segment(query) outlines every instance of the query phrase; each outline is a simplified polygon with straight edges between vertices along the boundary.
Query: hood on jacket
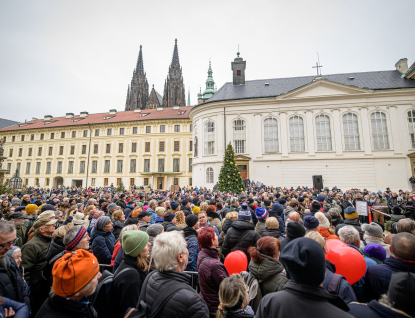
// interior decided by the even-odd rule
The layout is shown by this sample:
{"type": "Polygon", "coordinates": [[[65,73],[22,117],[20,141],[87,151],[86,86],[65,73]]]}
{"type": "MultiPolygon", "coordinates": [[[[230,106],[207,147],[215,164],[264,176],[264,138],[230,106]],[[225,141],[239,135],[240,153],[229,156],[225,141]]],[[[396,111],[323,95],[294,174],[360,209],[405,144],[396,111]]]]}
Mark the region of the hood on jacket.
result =
{"type": "Polygon", "coordinates": [[[265,259],[259,264],[256,263],[251,260],[248,267],[250,272],[260,281],[265,280],[271,277],[280,273],[284,270],[284,267],[281,262],[269,256],[262,254],[261,254],[265,259]]]}
{"type": "Polygon", "coordinates": [[[254,224],[248,222],[243,220],[236,220],[232,222],[231,227],[238,231],[254,230],[255,228],[254,224]]]}

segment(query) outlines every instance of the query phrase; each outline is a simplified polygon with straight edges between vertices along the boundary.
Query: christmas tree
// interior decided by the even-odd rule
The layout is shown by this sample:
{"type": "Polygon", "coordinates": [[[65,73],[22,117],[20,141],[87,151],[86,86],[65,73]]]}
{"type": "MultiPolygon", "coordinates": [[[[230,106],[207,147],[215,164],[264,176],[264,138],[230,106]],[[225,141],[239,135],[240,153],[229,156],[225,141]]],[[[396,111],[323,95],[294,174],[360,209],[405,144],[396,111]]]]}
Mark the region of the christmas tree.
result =
{"type": "Polygon", "coordinates": [[[218,190],[223,192],[228,191],[236,192],[238,194],[245,190],[244,182],[243,182],[240,171],[235,163],[234,151],[232,146],[230,142],[227,147],[222,167],[220,173],[218,183],[218,190]]]}

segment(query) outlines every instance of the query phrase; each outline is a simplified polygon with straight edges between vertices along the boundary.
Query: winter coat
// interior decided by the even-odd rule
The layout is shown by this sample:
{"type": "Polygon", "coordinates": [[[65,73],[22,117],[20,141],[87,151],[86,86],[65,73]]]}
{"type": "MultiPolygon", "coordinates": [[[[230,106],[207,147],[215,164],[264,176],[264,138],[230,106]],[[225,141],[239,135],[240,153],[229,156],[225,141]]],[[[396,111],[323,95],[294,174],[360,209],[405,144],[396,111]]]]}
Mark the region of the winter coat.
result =
{"type": "MultiPolygon", "coordinates": [[[[211,226],[216,226],[217,230],[218,228],[219,234],[222,230],[222,227],[221,222],[219,216],[215,213],[216,214],[215,217],[212,217],[208,215],[208,221],[210,222],[211,226]]],[[[211,212],[210,214],[212,214],[211,212]]]]}
{"type": "Polygon", "coordinates": [[[344,223],[338,224],[335,228],[335,234],[338,235],[338,233],[339,229],[343,227],[343,226],[350,225],[352,226],[359,232],[360,240],[363,241],[364,231],[362,231],[359,221],[355,220],[344,219],[344,223]]]}
{"type": "Polygon", "coordinates": [[[28,306],[26,304],[15,301],[5,297],[1,297],[3,303],[0,306],[0,318],[6,317],[3,309],[7,309],[12,308],[15,312],[15,316],[14,314],[13,318],[29,318],[30,314],[30,310],[28,306]]]}
{"type": "Polygon", "coordinates": [[[138,270],[137,265],[137,258],[128,255],[124,253],[123,260],[114,275],[115,276],[111,288],[111,297],[112,313],[111,317],[118,318],[124,317],[124,314],[129,307],[135,307],[137,304],[143,283],[147,275],[147,271],[143,272],[138,270]],[[127,270],[120,274],[116,274],[127,268],[131,270],[127,270]]]}
{"type": "Polygon", "coordinates": [[[34,318],[93,318],[97,318],[98,316],[94,308],[92,307],[87,298],[84,299],[78,302],[70,300],[67,300],[64,298],[51,293],[48,298],[43,304],[34,318]]]}
{"type": "Polygon", "coordinates": [[[347,313],[348,307],[338,296],[332,295],[321,287],[317,286],[299,284],[290,280],[283,288],[283,290],[276,293],[272,293],[265,296],[262,300],[256,314],[256,318],[286,317],[305,318],[309,318],[312,313],[317,313],[321,317],[352,318],[352,316],[347,313]]]}
{"type": "Polygon", "coordinates": [[[174,224],[170,222],[164,221],[162,224],[164,228],[165,233],[166,232],[175,231],[180,231],[178,227],[174,224]]]}
{"type": "Polygon", "coordinates": [[[99,264],[110,264],[111,262],[113,252],[116,241],[114,235],[110,232],[101,231],[95,229],[92,234],[91,239],[91,248],[94,254],[98,260],[99,264]]]}
{"type": "Polygon", "coordinates": [[[390,257],[392,255],[390,251],[390,245],[383,242],[383,239],[376,237],[375,237],[364,235],[364,241],[365,245],[372,244],[376,244],[381,246],[385,249],[386,253],[386,257],[390,257]]]}
{"type": "Polygon", "coordinates": [[[289,206],[288,206],[283,210],[284,220],[285,222],[288,218],[289,213],[293,212],[297,212],[293,207],[289,206]]]}
{"type": "Polygon", "coordinates": [[[21,248],[24,244],[24,240],[25,236],[27,230],[26,227],[25,228],[23,224],[16,227],[16,236],[18,239],[17,243],[14,245],[21,248]]]}
{"type": "Polygon", "coordinates": [[[248,247],[252,246],[256,246],[257,241],[260,237],[258,233],[254,230],[254,226],[253,224],[243,220],[234,220],[232,224],[225,237],[222,247],[222,254],[226,257],[231,251],[236,250],[240,250],[244,252],[247,256],[248,260],[250,260],[249,254],[247,252],[248,247]]]}
{"type": "Polygon", "coordinates": [[[255,226],[255,230],[261,237],[262,231],[266,228],[265,224],[265,221],[258,220],[257,224],[255,226]]]}
{"type": "Polygon", "coordinates": [[[388,208],[389,206],[390,211],[394,208],[392,207],[398,206],[398,201],[397,197],[390,197],[387,202],[388,208]]]}
{"type": "Polygon", "coordinates": [[[110,265],[113,266],[114,266],[114,263],[118,253],[121,247],[120,241],[118,239],[116,243],[114,246],[114,248],[111,261],[110,265]]]}
{"type": "Polygon", "coordinates": [[[52,258],[58,254],[63,251],[65,251],[65,247],[63,243],[63,239],[59,237],[58,237],[54,239],[53,238],[49,246],[49,248],[47,252],[46,257],[47,262],[49,262],[52,258]]]}
{"type": "Polygon", "coordinates": [[[191,214],[193,214],[193,213],[190,208],[190,207],[185,206],[181,205],[180,210],[184,213],[185,217],[191,214]]]}
{"type": "Polygon", "coordinates": [[[270,229],[266,227],[265,226],[265,230],[264,228],[261,233],[261,237],[268,236],[274,237],[277,238],[281,237],[281,231],[280,233],[279,229],[270,229]]]}
{"type": "Polygon", "coordinates": [[[339,237],[338,236],[331,233],[330,232],[329,230],[325,228],[319,227],[318,230],[319,234],[324,238],[329,239],[339,239],[339,237]]]}
{"type": "Polygon", "coordinates": [[[232,221],[229,219],[225,219],[222,225],[222,233],[223,231],[225,235],[226,234],[228,230],[231,226],[232,225],[232,221]]]}
{"type": "Polygon", "coordinates": [[[123,259],[124,252],[121,246],[120,247],[116,256],[115,257],[113,268],[113,273],[117,270],[123,259]]]}
{"type": "Polygon", "coordinates": [[[390,258],[385,259],[384,264],[379,264],[371,266],[368,268],[365,279],[366,283],[365,289],[366,299],[368,301],[374,299],[379,299],[382,294],[386,294],[388,291],[389,285],[391,278],[392,273],[397,272],[408,272],[415,273],[415,263],[398,259],[393,256],[388,257],[390,258]]]}
{"type": "Polygon", "coordinates": [[[8,298],[14,301],[27,303],[25,304],[30,305],[29,297],[25,288],[25,284],[23,280],[22,275],[14,259],[6,255],[5,254],[6,265],[7,269],[0,266],[0,295],[8,298]]]}
{"type": "Polygon", "coordinates": [[[197,270],[199,274],[200,295],[205,302],[208,307],[210,317],[214,318],[216,314],[219,303],[220,303],[218,293],[220,284],[222,280],[229,276],[229,275],[225,267],[218,259],[219,251],[215,249],[208,248],[204,248],[200,251],[197,263],[197,270]]]}
{"type": "Polygon", "coordinates": [[[388,318],[386,317],[395,318],[408,318],[409,316],[395,309],[386,306],[382,304],[375,300],[373,300],[367,303],[361,303],[353,302],[348,305],[350,309],[349,313],[356,318],[388,318]]]}
{"type": "Polygon", "coordinates": [[[268,211],[269,217],[273,217],[277,218],[279,225],[279,230],[281,234],[285,234],[285,223],[282,218],[281,216],[284,210],[284,207],[286,206],[283,206],[278,203],[273,205],[273,209],[268,208],[270,207],[266,207],[264,208],[268,211]],[[274,207],[279,211],[277,212],[276,210],[272,210],[275,208],[274,207]]]}
{"type": "MultiPolygon", "coordinates": [[[[347,280],[342,278],[340,282],[339,291],[337,295],[347,304],[354,301],[358,301],[354,291],[352,287],[347,281],[347,280]]],[[[330,280],[332,276],[336,271],[336,269],[335,265],[327,260],[326,261],[326,274],[323,283],[323,288],[327,290],[328,291],[330,280]]]]}
{"type": "Polygon", "coordinates": [[[197,264],[198,256],[200,251],[199,248],[199,244],[197,238],[197,234],[196,230],[190,227],[185,227],[183,230],[185,240],[186,240],[187,244],[187,248],[189,252],[188,260],[188,264],[185,270],[188,271],[197,271],[197,264]]]}
{"type": "Polygon", "coordinates": [[[146,232],[147,232],[147,228],[148,228],[150,224],[142,221],[138,221],[138,224],[140,224],[140,230],[146,232]]]}
{"type": "Polygon", "coordinates": [[[155,220],[157,216],[155,211],[150,208],[148,208],[147,211],[148,212],[152,213],[150,220],[150,224],[154,224],[155,222],[155,220]]]}
{"type": "Polygon", "coordinates": [[[121,231],[124,226],[125,221],[118,220],[118,221],[113,220],[113,228],[112,232],[116,240],[118,240],[119,236],[119,235],[121,231]]]}
{"type": "MultiPolygon", "coordinates": [[[[182,288],[169,299],[165,305],[160,311],[157,316],[157,318],[209,318],[209,313],[208,308],[202,298],[193,290],[186,288],[182,288]]],[[[189,284],[191,279],[191,275],[180,272],[174,271],[159,272],[157,271],[149,277],[148,284],[146,288],[146,293],[143,300],[148,306],[151,312],[151,307],[164,289],[167,284],[173,281],[180,283],[189,284]]]]}

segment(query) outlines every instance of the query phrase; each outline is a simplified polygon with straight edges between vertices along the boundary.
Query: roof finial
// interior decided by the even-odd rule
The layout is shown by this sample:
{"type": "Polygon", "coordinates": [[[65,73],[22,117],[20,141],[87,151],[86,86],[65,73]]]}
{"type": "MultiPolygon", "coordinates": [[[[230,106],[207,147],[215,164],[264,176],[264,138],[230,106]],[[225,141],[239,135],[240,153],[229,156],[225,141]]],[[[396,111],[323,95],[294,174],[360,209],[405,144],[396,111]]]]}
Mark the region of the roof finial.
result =
{"type": "Polygon", "coordinates": [[[317,51],[318,61],[317,63],[316,61],[316,66],[311,67],[313,68],[317,68],[317,77],[319,77],[320,76],[321,78],[321,70],[320,68],[324,67],[320,65],[319,56],[318,52],[317,51]]]}
{"type": "Polygon", "coordinates": [[[238,49],[237,56],[239,57],[240,54],[239,49],[239,43],[238,45],[238,49]]]}

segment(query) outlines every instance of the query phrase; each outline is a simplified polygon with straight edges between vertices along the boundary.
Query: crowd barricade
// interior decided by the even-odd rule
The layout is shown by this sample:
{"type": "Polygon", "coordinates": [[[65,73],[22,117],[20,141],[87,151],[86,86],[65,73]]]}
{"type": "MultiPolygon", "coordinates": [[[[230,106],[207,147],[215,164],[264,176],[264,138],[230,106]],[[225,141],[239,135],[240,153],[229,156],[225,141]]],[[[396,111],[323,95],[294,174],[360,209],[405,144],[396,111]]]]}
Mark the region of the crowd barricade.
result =
{"type": "Polygon", "coordinates": [[[199,291],[197,278],[198,272],[196,271],[184,271],[184,273],[191,275],[191,277],[190,286],[198,292],[199,291]]]}
{"type": "Polygon", "coordinates": [[[107,270],[112,273],[112,266],[108,264],[99,264],[100,268],[101,269],[99,269],[101,273],[105,270],[107,270]]]}
{"type": "Polygon", "coordinates": [[[369,209],[372,211],[377,212],[384,215],[388,217],[392,217],[390,215],[384,212],[377,210],[380,209],[387,208],[387,206],[369,206],[369,209]]]}

